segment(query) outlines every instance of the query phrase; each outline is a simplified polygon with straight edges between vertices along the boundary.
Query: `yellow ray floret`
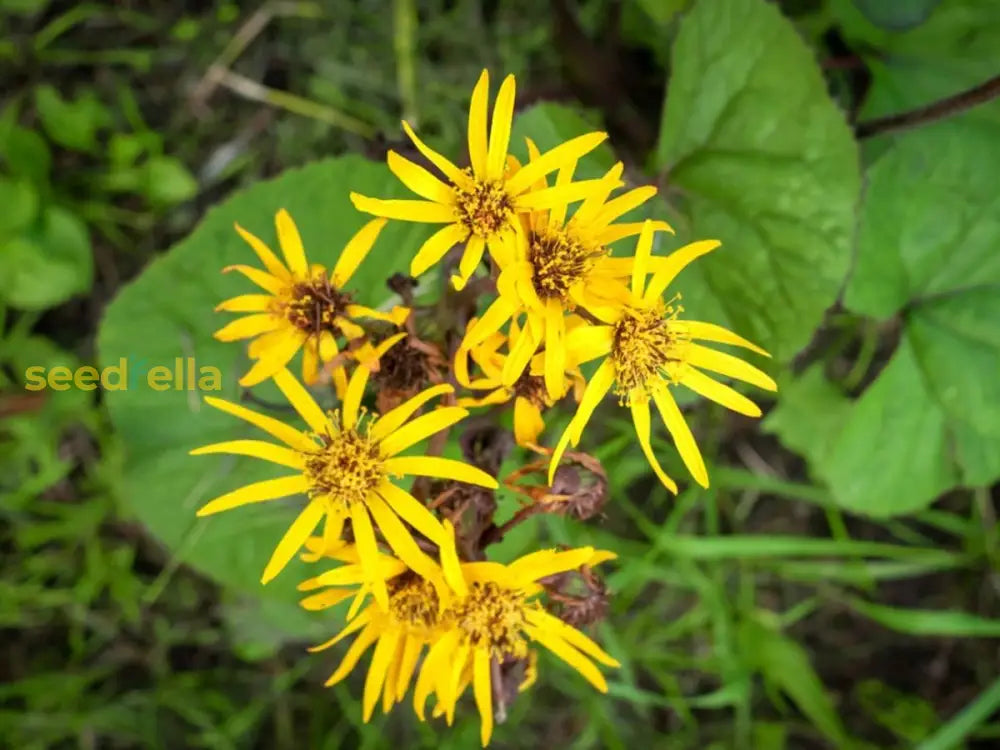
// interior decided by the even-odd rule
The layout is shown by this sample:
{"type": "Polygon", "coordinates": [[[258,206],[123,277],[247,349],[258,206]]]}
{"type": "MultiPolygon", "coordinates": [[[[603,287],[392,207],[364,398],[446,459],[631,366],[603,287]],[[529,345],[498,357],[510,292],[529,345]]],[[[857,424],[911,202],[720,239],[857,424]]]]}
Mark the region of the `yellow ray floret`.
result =
{"type": "Polygon", "coordinates": [[[673,493],[677,491],[675,482],[665,473],[653,453],[650,441],[650,401],[655,404],[684,462],[694,479],[704,487],[708,486],[708,474],[698,446],[669,389],[680,384],[732,410],[756,418],[762,414],[758,406],[737,391],[705,374],[705,370],[773,391],[778,387],[771,378],[759,369],[730,354],[702,345],[699,341],[736,345],[768,357],[763,349],[716,324],[680,319],[679,294],[666,304],[661,295],[686,264],[720,246],[716,240],[694,242],[661,259],[651,259],[653,228],[648,221],[639,238],[631,279],[631,291],[636,302],[617,311],[601,311],[602,325],[581,326],[568,335],[567,348],[574,363],[604,358],[585,389],[578,409],[552,455],[549,472],[550,483],[567,444],[576,445],[594,409],[612,387],[622,403],[630,409],[640,446],[658,477],[673,493]]]}
{"type": "MultiPolygon", "coordinates": [[[[436,457],[398,455],[407,449],[467,416],[465,408],[440,407],[419,417],[411,418],[420,407],[437,396],[452,391],[449,385],[431,387],[383,415],[367,417],[359,405],[371,370],[359,365],[349,381],[341,409],[325,413],[301,384],[285,368],[274,375],[274,382],[308,425],[309,431],[300,431],[277,420],[223,400],[207,397],[207,404],[247,420],[284,444],[252,440],[227,441],[195,449],[192,454],[225,453],[256,457],[293,469],[294,473],[281,478],[254,483],[214,499],[199,510],[198,516],[210,515],[251,503],[268,501],[294,494],[306,494],[307,503],[277,546],[261,578],[264,584],[278,574],[325,518],[326,536],[339,539],[344,522],[350,519],[363,566],[376,574],[377,547],[376,530],[411,568],[420,570],[422,558],[412,535],[400,519],[435,544],[442,537],[441,525],[430,511],[396,481],[408,475],[458,480],[496,489],[497,480],[482,471],[457,460],[436,457]]],[[[388,602],[385,586],[376,582],[373,593],[382,603],[388,602]]],[[[405,334],[399,334],[380,345],[382,352],[405,334]]]]}
{"type": "Polygon", "coordinates": [[[538,188],[538,180],[585,155],[606,139],[606,134],[595,132],[572,139],[531,160],[526,166],[514,172],[508,171],[508,152],[515,95],[515,81],[512,75],[507,76],[500,88],[493,111],[491,127],[487,133],[489,82],[488,72],[484,70],[472,94],[468,124],[469,168],[461,169],[448,159],[425,145],[404,121],[403,128],[418,150],[442,175],[443,179],[392,151],[388,153],[388,165],[400,181],[424,200],[383,200],[352,193],[351,198],[358,210],[377,216],[400,220],[444,225],[421,246],[411,262],[411,275],[418,276],[440,261],[452,246],[462,242],[466,243],[457,274],[452,279],[457,289],[463,287],[480,262],[487,246],[495,256],[497,239],[512,230],[519,214],[582,200],[602,184],[598,179],[538,188]]]}
{"type": "MultiPolygon", "coordinates": [[[[240,381],[242,386],[252,386],[265,380],[287,365],[299,350],[303,350],[302,377],[310,385],[317,380],[321,362],[330,362],[338,353],[337,336],[357,339],[365,333],[354,320],[372,318],[401,324],[409,311],[397,306],[388,314],[355,303],[344,288],[370,250],[386,222],[383,218],[370,221],[350,239],[329,275],[323,265],[308,264],[300,235],[290,215],[283,209],[276,214],[275,224],[284,262],[278,258],[264,242],[237,224],[235,229],[254,250],[265,270],[245,265],[230,266],[223,270],[239,272],[267,293],[241,295],[222,302],[216,310],[249,314],[231,322],[214,334],[221,341],[252,339],[248,352],[256,362],[240,381]]],[[[346,375],[342,366],[333,368],[333,379],[340,395],[346,386],[346,375]]]]}

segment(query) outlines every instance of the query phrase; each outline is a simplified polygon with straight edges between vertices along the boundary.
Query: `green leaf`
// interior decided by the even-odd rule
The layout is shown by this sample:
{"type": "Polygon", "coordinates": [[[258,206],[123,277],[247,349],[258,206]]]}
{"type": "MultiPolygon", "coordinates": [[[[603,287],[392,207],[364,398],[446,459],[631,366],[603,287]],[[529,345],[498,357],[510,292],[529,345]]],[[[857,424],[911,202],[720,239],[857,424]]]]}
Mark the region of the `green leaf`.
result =
{"type": "Polygon", "coordinates": [[[4,236],[12,234],[26,227],[35,219],[38,209],[38,195],[30,183],[25,180],[8,180],[0,175],[0,206],[4,207],[0,215],[0,241],[4,236]]]}
{"type": "MultiPolygon", "coordinates": [[[[724,246],[697,264],[706,285],[725,310],[731,328],[767,347],[780,360],[788,360],[807,343],[827,307],[836,299],[849,263],[860,179],[856,144],[842,114],[827,94],[825,82],[810,50],[775,6],[755,0],[721,0],[697,4],[682,22],[672,55],[673,64],[655,163],[671,189],[684,197],[690,224],[682,234],[688,239],[719,238],[724,246]]],[[[685,301],[698,299],[685,280],[685,301]]]]}
{"type": "Polygon", "coordinates": [[[49,206],[44,210],[41,219],[19,236],[0,242],[0,299],[14,307],[27,310],[39,310],[54,306],[74,295],[89,290],[92,281],[93,265],[90,242],[86,227],[76,215],[59,207],[49,206]]]}
{"type": "Polygon", "coordinates": [[[170,205],[182,202],[191,198],[197,193],[198,186],[197,182],[184,165],[177,158],[166,156],[153,156],[144,166],[144,180],[143,191],[150,202],[155,205],[170,205]]]}
{"type": "Polygon", "coordinates": [[[867,602],[854,598],[849,601],[851,608],[892,630],[916,636],[975,637],[982,638],[1000,638],[1000,620],[985,618],[967,612],[952,610],[925,610],[898,608],[867,602]]]}
{"type": "MultiPolygon", "coordinates": [[[[354,211],[347,194],[352,190],[379,197],[401,196],[405,191],[384,165],[351,156],[316,163],[252,186],[212,210],[189,236],[154,261],[135,282],[124,288],[108,309],[98,336],[99,361],[106,367],[125,362],[128,376],[125,390],[106,390],[105,399],[114,424],[127,450],[123,495],[130,509],[175,556],[240,594],[275,601],[268,609],[268,621],[290,633],[304,634],[315,617],[304,616],[296,604],[295,584],[306,575],[302,564],[293,564],[270,586],[259,585],[261,572],[301,502],[296,500],[257,504],[199,520],[194,512],[210,498],[260,479],[288,473],[256,459],[187,455],[193,447],[238,437],[261,438],[261,433],[240,420],[202,405],[202,394],[185,383],[180,390],[157,391],[149,387],[147,372],[156,365],[175,370],[175,359],[193,358],[196,375],[213,367],[222,373],[222,390],[205,394],[240,401],[236,380],[249,366],[242,343],[219,343],[211,335],[234,316],[212,312],[217,303],[231,296],[255,292],[252,283],[236,274],[220,274],[222,267],[241,263],[259,266],[258,260],[232,227],[235,221],[277,249],[273,216],[282,207],[288,209],[298,225],[309,260],[332,267],[346,241],[371,218],[354,211]]],[[[396,271],[405,271],[413,254],[428,231],[424,226],[391,221],[348,286],[360,303],[377,306],[391,298],[384,281],[396,271]]],[[[269,383],[254,389],[262,403],[283,404],[282,398],[269,383]]],[[[292,419],[288,411],[248,404],[284,420],[292,419]]],[[[298,372],[298,358],[291,367],[298,372]]]]}
{"type": "Polygon", "coordinates": [[[845,730],[822,683],[811,665],[807,652],[793,640],[755,620],[746,620],[740,624],[739,631],[740,651],[754,669],[760,672],[763,677],[787,695],[818,730],[839,747],[849,744],[845,730]]]}
{"type": "Polygon", "coordinates": [[[931,13],[942,0],[875,0],[851,0],[870,22],[889,31],[904,31],[919,25],[927,20],[931,13]]]}
{"type": "Polygon", "coordinates": [[[47,184],[51,165],[51,153],[45,140],[36,132],[14,125],[8,129],[0,140],[0,153],[9,170],[14,176],[27,178],[38,187],[47,184]]]}
{"type": "Polygon", "coordinates": [[[933,705],[921,698],[895,689],[878,680],[863,680],[851,691],[863,711],[910,746],[929,735],[931,730],[940,722],[933,705]]]}
{"type": "Polygon", "coordinates": [[[97,145],[96,136],[98,129],[110,122],[110,114],[91,91],[72,101],[64,100],[52,85],[43,85],[35,88],[35,102],[42,124],[50,138],[57,143],[71,149],[87,152],[93,151],[97,145]]]}

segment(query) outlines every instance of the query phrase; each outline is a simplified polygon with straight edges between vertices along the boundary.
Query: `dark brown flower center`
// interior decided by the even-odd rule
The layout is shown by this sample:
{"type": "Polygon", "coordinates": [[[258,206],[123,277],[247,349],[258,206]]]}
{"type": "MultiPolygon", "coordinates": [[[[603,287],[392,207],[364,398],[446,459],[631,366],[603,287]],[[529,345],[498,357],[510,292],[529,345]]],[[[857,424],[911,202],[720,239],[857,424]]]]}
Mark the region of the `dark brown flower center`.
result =
{"type": "Polygon", "coordinates": [[[284,306],[285,317],[298,329],[317,334],[324,331],[336,332],[335,320],[344,313],[346,308],[351,302],[351,296],[332,286],[328,277],[324,274],[320,274],[309,280],[296,283],[291,289],[291,298],[284,306]]]}

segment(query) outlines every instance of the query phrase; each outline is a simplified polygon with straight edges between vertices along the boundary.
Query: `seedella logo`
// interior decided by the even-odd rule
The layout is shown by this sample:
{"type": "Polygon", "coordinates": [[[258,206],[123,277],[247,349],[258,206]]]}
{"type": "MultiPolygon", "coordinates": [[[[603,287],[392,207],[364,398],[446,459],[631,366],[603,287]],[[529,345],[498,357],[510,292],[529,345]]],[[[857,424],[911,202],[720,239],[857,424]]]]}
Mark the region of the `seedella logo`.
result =
{"type": "Polygon", "coordinates": [[[103,367],[84,366],[74,369],[64,366],[51,367],[37,366],[28,367],[25,372],[25,389],[29,391],[41,391],[47,388],[56,391],[66,391],[73,388],[90,391],[100,388],[107,391],[117,391],[141,388],[162,392],[170,390],[183,391],[220,391],[222,387],[222,374],[218,367],[200,364],[192,357],[175,357],[172,362],[152,362],[146,358],[120,357],[117,364],[103,367]]]}

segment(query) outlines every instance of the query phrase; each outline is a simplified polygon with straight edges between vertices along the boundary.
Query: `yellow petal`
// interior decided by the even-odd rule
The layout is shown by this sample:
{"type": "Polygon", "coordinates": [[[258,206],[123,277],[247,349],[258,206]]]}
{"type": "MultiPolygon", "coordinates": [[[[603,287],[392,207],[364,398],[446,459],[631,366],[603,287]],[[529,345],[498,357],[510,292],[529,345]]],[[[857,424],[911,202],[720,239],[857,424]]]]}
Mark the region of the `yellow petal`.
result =
{"type": "Polygon", "coordinates": [[[639,239],[637,243],[631,278],[631,293],[637,297],[641,297],[645,284],[648,266],[652,251],[653,234],[652,223],[647,219],[643,224],[639,239]]]}
{"type": "Polygon", "coordinates": [[[752,365],[732,355],[695,344],[691,344],[687,350],[687,361],[691,364],[704,369],[748,383],[769,391],[777,391],[777,383],[765,373],[752,365]]]}
{"type": "Polygon", "coordinates": [[[489,81],[488,71],[484,69],[471,95],[468,123],[468,142],[470,161],[475,177],[483,181],[487,176],[487,161],[488,157],[487,134],[487,120],[489,81]]]}
{"type": "Polygon", "coordinates": [[[595,665],[585,656],[552,632],[528,625],[525,629],[532,639],[537,641],[548,649],[555,655],[575,669],[597,689],[603,693],[607,693],[607,685],[603,676],[595,665]]]}
{"type": "Polygon", "coordinates": [[[603,325],[591,325],[587,324],[575,328],[567,334],[566,343],[569,361],[574,365],[583,364],[599,357],[605,356],[612,350],[614,327],[603,325]]]}
{"type": "Polygon", "coordinates": [[[380,631],[370,623],[351,644],[337,669],[324,684],[328,687],[334,685],[349,674],[364,653],[378,638],[380,631]]]}
{"type": "Polygon", "coordinates": [[[257,237],[243,228],[237,223],[234,224],[236,230],[244,240],[249,244],[270,274],[280,280],[286,281],[290,281],[290,274],[288,270],[266,244],[257,237]]]}
{"type": "Polygon", "coordinates": [[[349,281],[360,264],[368,254],[387,222],[384,218],[377,218],[368,222],[352,236],[343,249],[331,273],[331,283],[334,287],[341,288],[349,281]]]}
{"type": "Polygon", "coordinates": [[[401,476],[423,476],[461,481],[495,490],[499,485],[496,479],[478,468],[457,460],[433,456],[395,456],[384,461],[383,466],[388,473],[401,476]]]}
{"type": "Polygon", "coordinates": [[[461,692],[459,688],[462,675],[467,665],[471,650],[469,644],[460,644],[455,651],[447,670],[443,676],[446,678],[444,691],[439,690],[438,697],[445,709],[446,721],[449,727],[453,723],[456,704],[461,692]]]}
{"type": "Polygon", "coordinates": [[[352,596],[354,592],[348,589],[328,589],[328,590],[312,595],[301,600],[299,603],[306,611],[320,611],[331,607],[352,596]]]}
{"type": "Polygon", "coordinates": [[[313,501],[308,504],[291,525],[278,544],[264,570],[261,579],[261,584],[266,584],[276,576],[288,563],[302,547],[306,540],[312,533],[323,517],[325,512],[322,502],[313,501]]]}
{"type": "Polygon", "coordinates": [[[351,517],[353,529],[362,567],[365,573],[366,579],[372,586],[372,592],[376,601],[383,610],[388,610],[388,595],[384,579],[380,570],[379,561],[379,554],[372,524],[366,507],[358,502],[351,505],[351,517]]]}
{"type": "Polygon", "coordinates": [[[620,216],[643,204],[656,194],[657,190],[655,186],[647,185],[632,189],[606,203],[591,222],[591,226],[596,229],[602,229],[620,216]]]}
{"type": "Polygon", "coordinates": [[[595,148],[607,138],[607,133],[593,132],[572,139],[552,149],[523,167],[507,181],[508,191],[513,195],[517,195],[526,190],[540,178],[551,173],[565,164],[578,159],[595,148]]]}
{"type": "Polygon", "coordinates": [[[597,189],[587,196],[572,217],[570,224],[576,226],[589,227],[596,215],[603,207],[613,189],[621,183],[620,179],[624,170],[624,164],[619,161],[613,165],[603,177],[604,183],[601,188],[597,189]]]}
{"type": "Polygon", "coordinates": [[[273,296],[258,294],[248,294],[237,296],[226,300],[216,306],[215,311],[239,312],[244,313],[267,311],[274,300],[273,296]]]}
{"type": "Polygon", "coordinates": [[[527,611],[527,620],[540,629],[550,631],[587,656],[609,667],[619,667],[620,663],[604,651],[601,647],[585,634],[576,628],[540,609],[531,609],[527,611]]]}
{"type": "MultiPolygon", "coordinates": [[[[641,232],[645,222],[636,222],[634,223],[626,223],[612,224],[597,234],[596,241],[601,245],[609,245],[623,238],[637,235],[641,232]]],[[[656,220],[651,222],[654,231],[664,231],[673,233],[673,229],[667,222],[656,220]]]]}
{"type": "Polygon", "coordinates": [[[376,524],[398,559],[404,563],[412,570],[422,577],[432,579],[437,573],[437,567],[431,559],[424,553],[420,549],[409,532],[396,515],[378,495],[373,493],[366,502],[376,524]]]}
{"type": "Polygon", "coordinates": [[[507,566],[507,571],[519,587],[548,576],[576,569],[590,561],[594,553],[594,547],[581,547],[568,550],[545,549],[536,551],[523,556],[507,566]]]}
{"type": "Polygon", "coordinates": [[[595,372],[588,384],[572,422],[571,438],[573,445],[577,444],[584,428],[597,406],[614,383],[615,375],[614,365],[610,358],[604,360],[595,372]]]}
{"type": "Polygon", "coordinates": [[[420,533],[439,546],[445,537],[441,523],[425,505],[419,501],[408,492],[386,480],[377,487],[376,492],[396,514],[411,525],[420,533]]]}
{"type": "Polygon", "coordinates": [[[284,281],[271,274],[249,266],[240,264],[228,266],[222,269],[223,273],[235,271],[241,274],[258,286],[274,295],[281,295],[286,286],[284,281]]]}
{"type": "Polygon", "coordinates": [[[468,415],[468,410],[458,407],[439,407],[438,409],[414,419],[384,439],[380,444],[380,452],[385,456],[395,455],[430,436],[456,423],[468,415]]]}
{"type": "Polygon", "coordinates": [[[278,446],[264,441],[254,440],[232,440],[204,446],[190,451],[190,455],[201,455],[222,453],[227,454],[248,456],[265,460],[292,468],[299,469],[304,468],[304,459],[301,453],[282,446],[278,446]]]}
{"type": "Polygon", "coordinates": [[[686,320],[680,322],[692,339],[707,341],[743,347],[767,357],[771,357],[768,352],[744,338],[721,326],[711,323],[686,320]]]}
{"type": "Polygon", "coordinates": [[[447,664],[454,650],[460,636],[459,630],[455,629],[448,632],[431,646],[422,666],[414,691],[414,710],[420,720],[424,721],[426,699],[431,692],[442,670],[447,664]]]}
{"type": "Polygon", "coordinates": [[[566,364],[565,325],[561,301],[553,298],[547,301],[545,320],[545,337],[544,380],[549,399],[553,401],[559,400],[565,391],[564,385],[566,364]]]}
{"type": "Polygon", "coordinates": [[[657,407],[666,426],[683,461],[697,483],[706,489],[709,485],[708,475],[701,452],[688,425],[669,390],[655,390],[652,395],[657,407]]]}
{"type": "Polygon", "coordinates": [[[415,133],[406,121],[402,121],[402,127],[407,135],[421,154],[444,174],[454,185],[465,186],[469,183],[468,177],[448,159],[426,145],[415,133]]]}
{"type": "Polygon", "coordinates": [[[318,382],[319,368],[318,345],[317,341],[313,337],[303,345],[302,374],[302,379],[305,384],[310,386],[314,385],[318,382]]]}
{"type": "Polygon", "coordinates": [[[320,434],[326,434],[330,428],[330,420],[301,383],[285,368],[274,374],[273,379],[286,398],[314,432],[320,434]]]}
{"type": "Polygon", "coordinates": [[[460,597],[468,595],[468,588],[457,553],[454,527],[448,519],[442,522],[443,537],[439,546],[441,565],[446,581],[454,593],[460,597]]]}
{"type": "Polygon", "coordinates": [[[760,417],[762,413],[759,407],[749,399],[728,386],[720,383],[692,367],[686,370],[681,380],[682,384],[704,397],[722,405],[732,410],[750,417],[760,417]]]}
{"type": "Polygon", "coordinates": [[[516,198],[515,205],[517,211],[535,211],[552,208],[559,205],[563,205],[581,200],[585,198],[596,189],[600,189],[604,183],[599,179],[574,182],[569,184],[526,193],[516,198]]]}
{"type": "Polygon", "coordinates": [[[651,447],[650,438],[651,429],[649,403],[639,403],[633,400],[630,407],[638,439],[642,450],[658,478],[672,493],[677,493],[676,483],[666,473],[659,463],[651,447]]]}
{"type": "Polygon", "coordinates": [[[537,445],[539,437],[545,426],[539,408],[527,398],[517,397],[515,401],[513,418],[515,439],[517,444],[523,446],[537,445]]]}
{"type": "Polygon", "coordinates": [[[300,474],[256,482],[225,494],[209,502],[198,510],[197,516],[201,517],[211,515],[245,505],[272,500],[306,492],[310,486],[309,480],[304,476],[300,474]]]}
{"type": "Polygon", "coordinates": [[[512,387],[522,374],[530,362],[532,356],[538,348],[540,336],[536,335],[536,331],[544,330],[545,322],[528,313],[528,325],[519,337],[513,341],[510,352],[505,362],[501,377],[502,384],[507,387],[512,387]]]}
{"type": "Polygon", "coordinates": [[[350,197],[356,209],[362,212],[386,218],[424,223],[451,223],[456,221],[456,215],[453,207],[428,201],[410,200],[384,200],[371,198],[352,192],[350,197]]]}
{"type": "Polygon", "coordinates": [[[280,246],[288,266],[293,275],[304,277],[309,275],[309,268],[302,241],[296,226],[290,215],[285,209],[280,209],[276,215],[275,222],[280,246]]]}
{"type": "Polygon", "coordinates": [[[399,630],[393,629],[382,633],[376,645],[369,670],[366,677],[363,695],[363,721],[368,722],[380,695],[389,665],[390,659],[394,654],[399,635],[399,630]]]}
{"type": "Polygon", "coordinates": [[[387,162],[390,169],[406,187],[421,197],[439,204],[452,205],[455,200],[454,190],[425,169],[391,150],[387,154],[387,162]]]}
{"type": "Polygon", "coordinates": [[[318,446],[314,441],[300,431],[272,417],[260,414],[245,407],[214,397],[206,396],[205,401],[208,405],[244,420],[257,427],[299,451],[310,452],[317,450],[318,446]]]}
{"type": "Polygon", "coordinates": [[[515,96],[515,80],[513,75],[508,75],[503,81],[495,101],[489,139],[489,144],[486,175],[489,180],[500,180],[503,176],[509,143],[515,96]]]}
{"type": "Polygon", "coordinates": [[[454,288],[459,291],[464,288],[471,276],[478,267],[482,260],[486,245],[483,238],[475,234],[469,234],[466,245],[459,263],[459,273],[450,277],[454,288]]]}
{"type": "Polygon", "coordinates": [[[687,245],[675,251],[661,261],[642,298],[648,303],[662,296],[667,287],[688,264],[697,258],[719,247],[721,243],[716,240],[702,240],[687,245]]]}
{"type": "MultiPolygon", "coordinates": [[[[370,623],[372,619],[373,611],[369,608],[358,616],[350,620],[344,628],[334,636],[328,640],[318,645],[306,648],[309,653],[316,653],[330,648],[335,645],[348,636],[356,632],[370,623]]],[[[343,594],[350,596],[353,592],[349,590],[343,591],[332,589],[317,596],[330,593],[343,594]]]]}
{"type": "Polygon", "coordinates": [[[406,634],[395,686],[395,696],[401,701],[409,687],[423,644],[417,637],[406,634]]]}
{"type": "Polygon", "coordinates": [[[256,385],[273,376],[285,367],[303,345],[305,336],[302,332],[294,329],[280,329],[274,332],[275,338],[263,345],[264,337],[254,341],[250,348],[259,341],[263,344],[255,349],[259,353],[259,357],[249,371],[239,379],[240,386],[249,387],[256,385]]]}
{"type": "Polygon", "coordinates": [[[473,666],[474,676],[473,682],[475,699],[481,720],[481,743],[483,747],[487,746],[491,737],[493,724],[491,668],[490,663],[491,659],[489,650],[477,648],[474,654],[474,662],[473,666]]]}
{"type": "MultiPolygon", "coordinates": [[[[567,162],[560,167],[556,177],[555,186],[559,187],[567,185],[571,183],[578,161],[574,159],[567,162]]],[[[548,220],[548,226],[552,229],[557,229],[565,224],[567,204],[561,204],[552,208],[549,213],[548,220]]]]}
{"type": "Polygon", "coordinates": [[[367,366],[359,365],[355,370],[349,381],[342,405],[342,425],[345,430],[353,429],[356,424],[361,402],[371,371],[367,366]]]}
{"type": "Polygon", "coordinates": [[[473,325],[468,328],[462,343],[463,348],[470,349],[483,341],[492,334],[499,330],[512,316],[516,308],[509,300],[503,297],[498,297],[491,304],[481,318],[473,325]]]}
{"type": "Polygon", "coordinates": [[[410,419],[413,414],[425,404],[435,397],[453,392],[454,388],[449,384],[438,384],[422,391],[380,417],[372,424],[370,434],[373,439],[380,441],[393,432],[410,419]]]}
{"type": "Polygon", "coordinates": [[[454,245],[465,240],[470,231],[463,225],[457,223],[448,225],[438,230],[423,243],[411,261],[410,274],[415,277],[420,276],[431,267],[437,264],[454,245]]]}
{"type": "Polygon", "coordinates": [[[283,318],[269,313],[259,313],[246,316],[232,321],[212,335],[218,340],[224,342],[229,342],[252,337],[289,325],[283,318]]]}

